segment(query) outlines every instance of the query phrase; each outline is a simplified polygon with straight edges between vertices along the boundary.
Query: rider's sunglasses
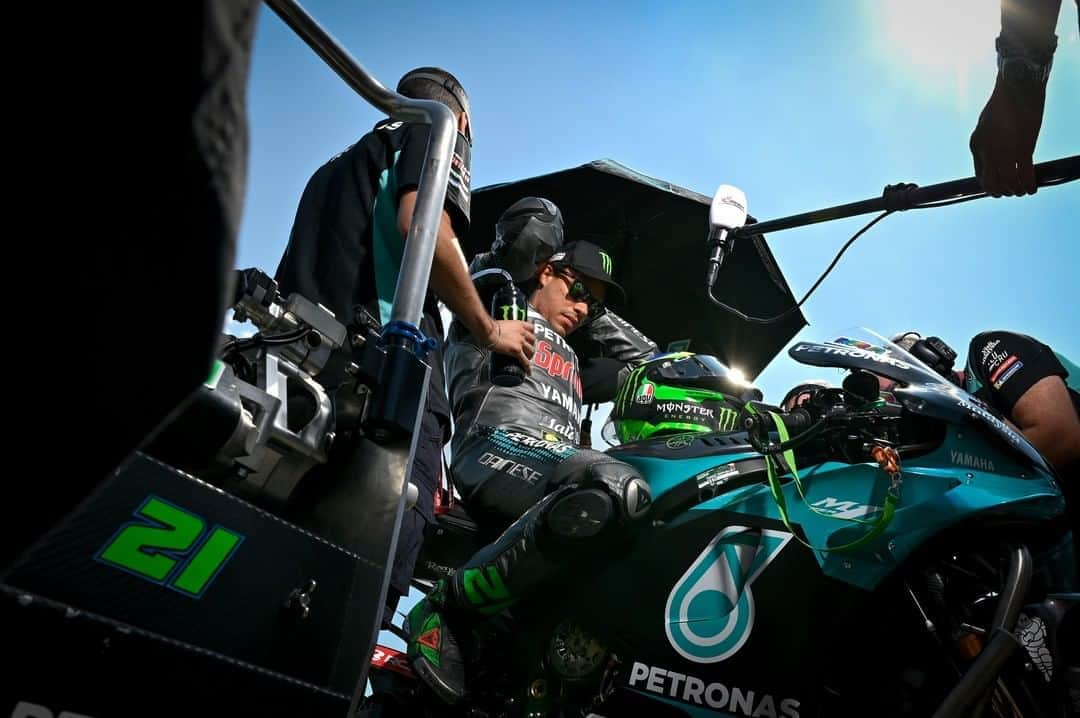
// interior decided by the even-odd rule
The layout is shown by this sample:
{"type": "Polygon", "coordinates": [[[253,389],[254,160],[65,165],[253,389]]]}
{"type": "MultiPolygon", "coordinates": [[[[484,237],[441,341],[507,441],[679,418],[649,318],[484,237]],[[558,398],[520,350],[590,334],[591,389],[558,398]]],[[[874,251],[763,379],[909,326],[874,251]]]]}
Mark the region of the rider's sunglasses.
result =
{"type": "Polygon", "coordinates": [[[600,314],[604,305],[602,301],[594,297],[589,291],[581,279],[570,272],[564,270],[558,272],[558,276],[566,280],[568,285],[567,297],[575,302],[584,302],[588,306],[589,316],[594,317],[600,314]]]}

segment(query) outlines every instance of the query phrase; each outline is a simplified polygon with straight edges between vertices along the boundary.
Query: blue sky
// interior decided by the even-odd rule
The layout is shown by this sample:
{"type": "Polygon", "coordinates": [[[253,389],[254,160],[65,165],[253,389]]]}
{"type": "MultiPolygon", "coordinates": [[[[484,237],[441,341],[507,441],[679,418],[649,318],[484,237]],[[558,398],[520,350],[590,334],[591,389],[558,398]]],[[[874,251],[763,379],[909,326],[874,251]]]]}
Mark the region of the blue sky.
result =
{"type": "MultiPolygon", "coordinates": [[[[736,184],[747,193],[750,212],[763,220],[876,196],[884,185],[905,180],[925,185],[971,175],[968,138],[994,81],[998,4],[992,0],[841,2],[554,2],[545,4],[400,2],[384,4],[305,1],[304,5],[356,59],[390,87],[412,66],[438,65],[454,71],[471,95],[474,128],[473,187],[520,179],[608,157],[641,172],[711,196],[720,183],[736,184]]],[[[856,243],[803,309],[809,324],[797,338],[821,338],[855,324],[886,334],[912,328],[940,335],[963,355],[971,335],[999,327],[1033,334],[1075,360],[1080,357],[1080,325],[1070,304],[1080,266],[1080,182],[1021,198],[987,199],[948,208],[910,212],[885,219],[856,243]]],[[[360,137],[380,118],[265,6],[257,27],[248,96],[251,143],[248,186],[236,265],[275,270],[305,182],[317,167],[360,137]]],[[[1036,162],[1080,153],[1080,45],[1075,4],[1065,2],[1057,26],[1059,41],[1036,162]]],[[[869,216],[773,234],[768,241],[795,295],[801,297],[843,244],[869,216]]],[[[767,399],[777,399],[792,385],[808,378],[839,379],[793,362],[784,352],[757,379],[767,399]]],[[[701,276],[702,260],[687,258],[687,277],[701,276]]]]}

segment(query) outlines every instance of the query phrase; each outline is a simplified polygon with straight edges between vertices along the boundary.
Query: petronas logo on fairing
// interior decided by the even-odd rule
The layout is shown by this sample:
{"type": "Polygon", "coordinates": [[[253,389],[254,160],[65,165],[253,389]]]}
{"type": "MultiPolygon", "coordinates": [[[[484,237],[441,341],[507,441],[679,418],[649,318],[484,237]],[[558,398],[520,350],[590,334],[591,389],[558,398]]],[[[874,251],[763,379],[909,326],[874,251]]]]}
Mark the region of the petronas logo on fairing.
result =
{"type": "Polygon", "coordinates": [[[755,611],[751,585],[791,539],[792,535],[786,532],[742,526],[732,526],[724,529],[714,538],[680,579],[669,594],[665,610],[666,635],[673,649],[686,659],[698,663],[715,663],[726,660],[739,651],[748,639],[753,627],[755,611]]]}

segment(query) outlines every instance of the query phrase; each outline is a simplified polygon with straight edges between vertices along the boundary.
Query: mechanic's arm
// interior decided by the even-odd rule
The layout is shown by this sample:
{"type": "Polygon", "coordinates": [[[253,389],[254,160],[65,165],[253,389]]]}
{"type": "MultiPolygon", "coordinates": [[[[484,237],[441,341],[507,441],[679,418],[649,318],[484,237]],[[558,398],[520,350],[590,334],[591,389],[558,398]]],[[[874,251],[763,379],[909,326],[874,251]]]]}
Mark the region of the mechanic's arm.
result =
{"type": "Polygon", "coordinates": [[[1013,422],[1030,442],[1038,449],[1051,464],[1060,469],[1080,459],[1080,419],[1074,409],[1066,385],[1060,376],[1047,376],[1036,382],[1017,400],[1012,412],[1013,422]]]}
{"type": "Polygon", "coordinates": [[[603,314],[590,321],[578,331],[584,336],[576,337],[577,332],[571,335],[571,344],[580,355],[580,376],[583,393],[583,403],[601,403],[612,400],[616,395],[621,384],[625,380],[629,367],[647,359],[658,351],[657,345],[637,329],[613,312],[606,310],[603,314]]]}
{"type": "MultiPolygon", "coordinates": [[[[510,320],[494,320],[484,308],[468,274],[466,263],[447,212],[442,211],[430,279],[431,287],[483,347],[491,346],[494,351],[516,357],[525,369],[529,371],[535,344],[533,325],[527,322],[510,320]]],[[[401,194],[398,207],[398,229],[406,238],[412,220],[417,194],[414,189],[401,194]]]]}
{"type": "Polygon", "coordinates": [[[581,329],[590,339],[601,347],[601,356],[617,360],[626,364],[638,363],[654,355],[658,350],[657,345],[650,339],[628,322],[610,310],[605,310],[601,315],[590,321],[581,329]]]}
{"type": "Polygon", "coordinates": [[[1016,58],[1006,74],[999,70],[992,93],[981,113],[969,144],[973,159],[976,176],[985,191],[992,196],[1030,194],[1036,192],[1037,185],[1032,158],[1043,117],[1046,77],[1038,72],[1038,68],[1049,68],[1057,43],[1054,31],[1060,9],[1060,0],[1001,0],[1001,34],[997,41],[999,59],[1016,58]]]}

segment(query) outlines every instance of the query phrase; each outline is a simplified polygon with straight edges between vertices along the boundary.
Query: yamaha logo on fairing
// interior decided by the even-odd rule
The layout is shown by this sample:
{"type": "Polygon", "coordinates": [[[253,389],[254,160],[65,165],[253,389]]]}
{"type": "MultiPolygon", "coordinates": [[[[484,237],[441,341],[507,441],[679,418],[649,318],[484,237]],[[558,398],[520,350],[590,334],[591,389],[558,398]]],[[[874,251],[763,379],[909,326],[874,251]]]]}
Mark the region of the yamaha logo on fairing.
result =
{"type": "Polygon", "coordinates": [[[979,456],[955,450],[950,450],[950,459],[953,464],[983,471],[992,472],[996,471],[993,461],[979,456]]]}
{"type": "Polygon", "coordinates": [[[718,711],[725,711],[724,715],[757,718],[800,718],[800,701],[792,698],[778,699],[770,694],[715,682],[707,683],[698,677],[636,662],[632,665],[628,686],[645,695],[652,694],[673,698],[688,704],[694,704],[718,711]]]}
{"type": "Polygon", "coordinates": [[[755,611],[751,585],[791,539],[792,533],[741,526],[732,526],[724,529],[713,539],[670,591],[665,609],[665,630],[670,644],[679,655],[696,663],[716,663],[728,659],[740,650],[750,636],[753,627],[755,611]]]}

